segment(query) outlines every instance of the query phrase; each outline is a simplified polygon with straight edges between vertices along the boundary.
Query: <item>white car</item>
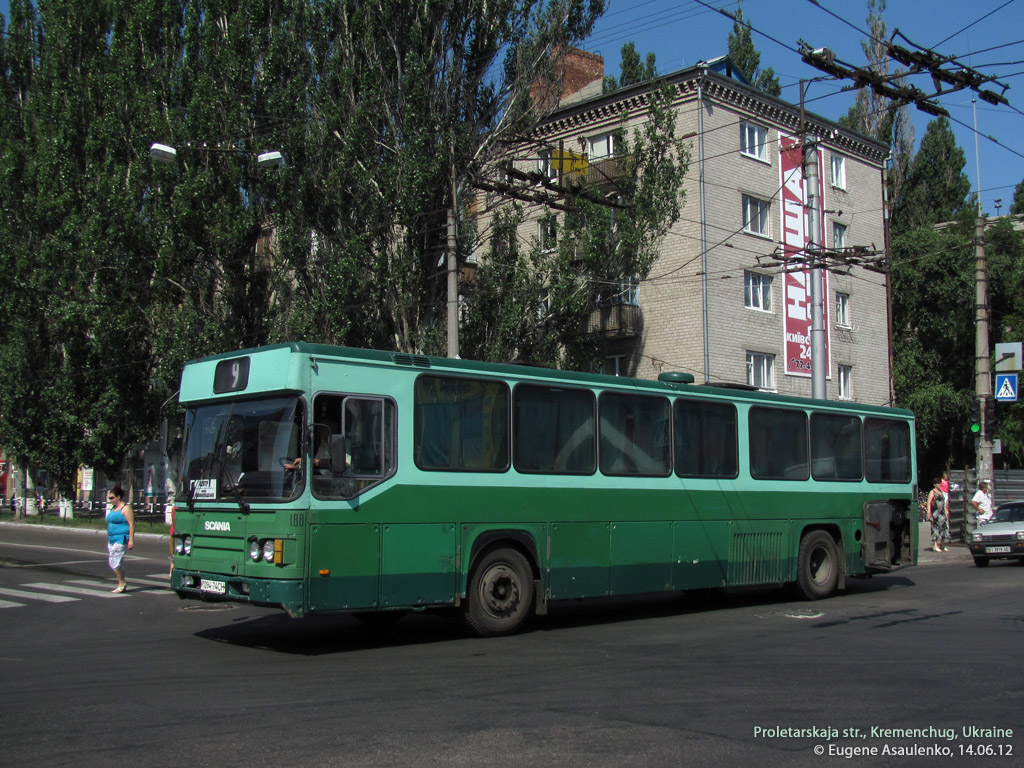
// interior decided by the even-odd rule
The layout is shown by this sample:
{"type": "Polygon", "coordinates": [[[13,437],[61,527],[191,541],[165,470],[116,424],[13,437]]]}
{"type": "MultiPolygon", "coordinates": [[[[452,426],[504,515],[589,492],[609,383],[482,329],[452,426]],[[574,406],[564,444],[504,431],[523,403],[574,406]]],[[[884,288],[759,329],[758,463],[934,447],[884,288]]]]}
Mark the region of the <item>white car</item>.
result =
{"type": "Polygon", "coordinates": [[[1017,559],[1024,564],[1024,501],[1015,501],[1002,504],[997,508],[989,521],[976,529],[970,536],[968,545],[976,565],[980,567],[986,567],[992,559],[1006,558],[1017,559]]]}

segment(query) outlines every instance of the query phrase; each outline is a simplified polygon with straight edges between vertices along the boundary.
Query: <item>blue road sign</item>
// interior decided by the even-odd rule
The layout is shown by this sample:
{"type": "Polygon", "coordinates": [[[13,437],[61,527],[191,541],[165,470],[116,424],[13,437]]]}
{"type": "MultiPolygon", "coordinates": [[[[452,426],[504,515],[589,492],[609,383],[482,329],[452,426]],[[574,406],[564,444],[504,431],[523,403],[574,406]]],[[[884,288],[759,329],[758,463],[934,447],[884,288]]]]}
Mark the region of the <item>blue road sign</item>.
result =
{"type": "Polygon", "coordinates": [[[997,373],[995,383],[995,397],[997,401],[1017,401],[1018,397],[1018,373],[997,373]]]}

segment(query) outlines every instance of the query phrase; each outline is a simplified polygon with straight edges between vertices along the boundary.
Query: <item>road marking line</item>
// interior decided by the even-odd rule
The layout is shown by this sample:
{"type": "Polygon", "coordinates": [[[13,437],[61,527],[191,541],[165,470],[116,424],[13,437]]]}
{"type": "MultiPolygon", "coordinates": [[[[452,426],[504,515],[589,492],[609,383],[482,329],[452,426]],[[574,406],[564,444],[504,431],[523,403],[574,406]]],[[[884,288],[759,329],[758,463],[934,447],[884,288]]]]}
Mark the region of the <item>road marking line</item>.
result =
{"type": "MultiPolygon", "coordinates": [[[[94,589],[88,589],[81,587],[75,587],[62,584],[38,583],[24,584],[23,586],[38,589],[42,589],[103,598],[117,598],[122,596],[122,594],[114,593],[108,591],[104,592],[98,591],[94,589]]],[[[108,583],[103,586],[109,586],[108,583]]]]}
{"type": "Polygon", "coordinates": [[[0,600],[0,609],[7,608],[21,607],[25,607],[24,604],[0,600]]]}
{"type": "Polygon", "coordinates": [[[0,588],[0,594],[13,597],[25,598],[50,602],[66,602],[79,600],[79,598],[61,595],[52,595],[41,593],[34,593],[16,589],[0,588]]]}
{"type": "MultiPolygon", "coordinates": [[[[147,583],[141,580],[129,578],[126,593],[143,592],[151,594],[173,594],[166,585],[147,583]]],[[[69,583],[100,588],[104,588],[109,586],[108,582],[80,579],[75,580],[69,580],[69,583]]]]}

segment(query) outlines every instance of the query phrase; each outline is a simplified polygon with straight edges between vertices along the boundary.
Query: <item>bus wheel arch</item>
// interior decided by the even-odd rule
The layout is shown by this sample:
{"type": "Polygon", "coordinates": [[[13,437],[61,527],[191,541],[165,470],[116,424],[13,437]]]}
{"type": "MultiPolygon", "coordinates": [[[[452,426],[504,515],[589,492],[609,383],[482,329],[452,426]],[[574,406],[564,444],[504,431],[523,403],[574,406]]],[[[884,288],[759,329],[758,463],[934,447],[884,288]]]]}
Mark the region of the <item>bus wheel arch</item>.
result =
{"type": "Polygon", "coordinates": [[[844,573],[842,540],[839,531],[831,527],[817,527],[802,531],[797,558],[797,575],[795,586],[797,593],[806,600],[815,600],[828,597],[842,584],[844,573]]]}
{"type": "Polygon", "coordinates": [[[532,616],[536,599],[537,565],[515,540],[501,539],[481,548],[471,559],[466,598],[462,605],[464,624],[476,636],[484,637],[513,634],[532,616]]]}

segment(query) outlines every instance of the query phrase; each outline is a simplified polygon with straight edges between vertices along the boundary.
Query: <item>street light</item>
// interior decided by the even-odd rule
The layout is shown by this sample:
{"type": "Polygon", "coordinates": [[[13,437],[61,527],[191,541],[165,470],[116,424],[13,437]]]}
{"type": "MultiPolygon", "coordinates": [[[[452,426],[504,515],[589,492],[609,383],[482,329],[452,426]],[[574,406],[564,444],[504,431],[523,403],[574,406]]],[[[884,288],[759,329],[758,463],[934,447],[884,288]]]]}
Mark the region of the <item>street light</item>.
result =
{"type": "MultiPolygon", "coordinates": [[[[177,151],[174,147],[160,143],[153,143],[149,150],[150,157],[155,161],[166,164],[172,164],[176,162],[177,156],[177,151]]],[[[257,166],[264,168],[276,168],[285,166],[284,157],[280,151],[269,151],[258,154],[257,159],[257,166]]],[[[218,152],[235,152],[235,149],[215,147],[192,147],[186,143],[185,148],[199,151],[218,152]]]]}

